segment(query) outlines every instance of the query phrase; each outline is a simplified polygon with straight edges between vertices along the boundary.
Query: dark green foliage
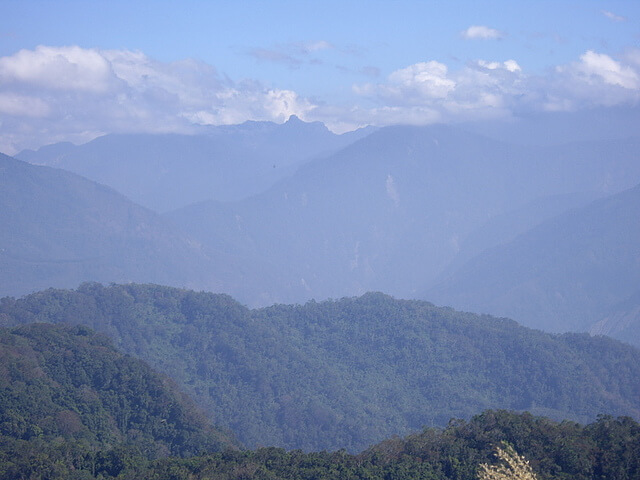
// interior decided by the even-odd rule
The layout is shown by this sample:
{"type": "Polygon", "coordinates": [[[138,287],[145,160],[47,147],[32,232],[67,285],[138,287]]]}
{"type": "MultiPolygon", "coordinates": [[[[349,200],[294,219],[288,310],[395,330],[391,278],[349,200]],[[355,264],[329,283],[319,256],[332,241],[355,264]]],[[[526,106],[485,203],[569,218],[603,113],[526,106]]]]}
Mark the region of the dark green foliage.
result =
{"type": "Polygon", "coordinates": [[[0,322],[10,325],[35,321],[85,324],[112,337],[119,348],[150,363],[154,368],[171,376],[208,411],[214,423],[230,428],[249,447],[264,445],[312,450],[344,448],[355,452],[394,434],[406,434],[426,426],[445,426],[451,417],[466,418],[489,408],[525,410],[555,418],[589,422],[600,413],[640,417],[640,351],[609,339],[577,335],[555,336],[524,328],[509,320],[462,313],[417,301],[402,301],[380,294],[367,294],[362,297],[295,306],[280,305],[251,311],[227,296],[148,285],[115,285],[83,284],[77,291],[48,290],[17,300],[6,298],[0,304],[0,322]]]}
{"type": "MultiPolygon", "coordinates": [[[[2,457],[0,478],[20,478],[9,473],[14,468],[20,469],[28,465],[32,471],[55,468],[58,459],[65,464],[84,468],[89,462],[94,469],[99,464],[111,471],[124,468],[124,464],[114,467],[110,451],[115,448],[134,456],[151,459],[169,455],[186,456],[218,450],[232,444],[225,435],[214,429],[168,378],[158,375],[142,362],[117,352],[106,337],[94,334],[88,327],[38,324],[30,324],[12,329],[0,329],[0,450],[2,457]]],[[[57,473],[52,471],[43,476],[55,478],[57,473]]],[[[125,453],[115,455],[122,461],[125,453]]]]}
{"type": "MultiPolygon", "coordinates": [[[[430,428],[405,438],[391,438],[358,455],[350,455],[344,451],[305,453],[299,450],[289,451],[272,447],[249,451],[226,451],[187,459],[169,458],[148,462],[133,450],[123,448],[81,456],[74,445],[47,446],[43,452],[29,452],[30,467],[36,474],[31,478],[114,478],[133,480],[272,480],[287,479],[310,480],[476,480],[479,463],[494,463],[495,447],[505,442],[528,460],[540,480],[636,480],[640,472],[640,425],[628,417],[613,418],[605,416],[586,426],[567,421],[558,423],[542,417],[503,411],[488,411],[474,417],[470,421],[452,420],[445,429],[430,428]],[[67,472],[67,476],[61,476],[59,472],[67,472]]],[[[2,464],[11,464],[10,456],[4,455],[1,460],[2,464]]],[[[24,471],[13,465],[14,478],[24,471]]]]}

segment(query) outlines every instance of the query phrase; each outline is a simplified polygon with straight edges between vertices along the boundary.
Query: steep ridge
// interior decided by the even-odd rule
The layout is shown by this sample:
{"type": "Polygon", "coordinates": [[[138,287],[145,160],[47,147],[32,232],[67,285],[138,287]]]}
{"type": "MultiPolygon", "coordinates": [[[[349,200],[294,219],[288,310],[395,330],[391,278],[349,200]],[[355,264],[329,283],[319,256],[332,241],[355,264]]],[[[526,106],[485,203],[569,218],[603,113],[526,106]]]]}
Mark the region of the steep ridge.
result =
{"type": "Polygon", "coordinates": [[[556,336],[524,328],[510,320],[467,314],[417,301],[402,301],[380,294],[296,306],[281,305],[250,311],[227,296],[148,285],[112,285],[85,284],[77,290],[48,290],[16,300],[5,297],[0,304],[0,321],[5,325],[33,322],[64,322],[87,325],[112,337],[117,347],[150,363],[153,367],[170,375],[212,415],[216,422],[231,429],[246,446],[267,445],[313,450],[346,448],[355,452],[394,434],[405,434],[426,425],[445,426],[451,417],[466,418],[488,408],[527,410],[556,418],[589,421],[601,413],[640,417],[640,350],[604,337],[592,338],[585,334],[556,336]]]}
{"type": "Polygon", "coordinates": [[[640,347],[640,291],[637,291],[628,298],[611,307],[607,313],[602,318],[592,325],[589,331],[592,335],[607,335],[640,347]]]}
{"type": "Polygon", "coordinates": [[[573,209],[585,206],[603,195],[594,191],[555,195],[536,199],[522,207],[491,217],[481,226],[466,236],[464,240],[460,242],[460,247],[454,259],[438,277],[434,284],[435,285],[446,278],[467,262],[487,249],[512,241],[518,236],[528,231],[544,221],[573,209]]]}
{"type": "MultiPolygon", "coordinates": [[[[545,222],[507,243],[486,251],[469,261],[441,283],[426,292],[425,297],[439,304],[446,304],[458,308],[512,317],[530,327],[559,332],[566,331],[589,331],[593,324],[612,314],[618,305],[635,295],[640,284],[640,185],[623,192],[595,201],[587,206],[570,211],[545,222]]],[[[618,334],[620,339],[640,346],[640,337],[627,335],[613,328],[597,332],[618,334]]]]}

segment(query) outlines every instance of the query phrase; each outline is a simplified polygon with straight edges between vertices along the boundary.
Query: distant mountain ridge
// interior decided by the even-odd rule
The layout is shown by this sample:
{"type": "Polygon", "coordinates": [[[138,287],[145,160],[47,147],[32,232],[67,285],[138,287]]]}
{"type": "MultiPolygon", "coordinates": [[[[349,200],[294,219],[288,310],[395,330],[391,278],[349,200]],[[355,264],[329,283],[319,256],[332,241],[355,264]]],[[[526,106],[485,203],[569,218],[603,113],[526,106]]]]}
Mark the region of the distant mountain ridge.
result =
{"type": "Polygon", "coordinates": [[[234,201],[261,192],[280,179],[292,174],[298,166],[311,159],[332,153],[375,130],[371,127],[339,135],[333,134],[320,122],[307,123],[292,115],[283,125],[270,122],[247,122],[240,125],[208,127],[203,133],[195,135],[163,134],[110,134],[78,146],[68,143],[45,146],[36,151],[26,150],[17,154],[16,158],[35,164],[62,168],[113,188],[137,203],[158,212],[173,210],[202,200],[234,201]]]}
{"type": "MultiPolygon", "coordinates": [[[[539,209],[536,217],[521,224],[530,226],[574,206],[582,205],[591,199],[628,188],[640,181],[639,139],[574,143],[551,147],[522,147],[497,141],[442,125],[425,127],[385,127],[328,157],[307,163],[293,176],[281,181],[262,194],[234,203],[203,202],[169,213],[164,216],[202,244],[204,250],[211,248],[231,252],[238,257],[254,256],[263,260],[272,273],[286,282],[279,287],[267,284],[260,295],[272,302],[297,302],[312,298],[327,298],[361,294],[369,290],[376,290],[407,298],[418,296],[454,260],[466,238],[492,218],[545,199],[574,197],[575,201],[539,209]]],[[[255,305],[249,298],[239,294],[242,300],[255,305]]]]}
{"type": "MultiPolygon", "coordinates": [[[[8,272],[19,281],[2,283],[5,294],[20,294],[51,286],[72,288],[84,280],[153,282],[229,293],[243,302],[253,306],[357,295],[373,289],[406,298],[417,297],[457,261],[508,240],[541,221],[597,197],[621,191],[640,182],[640,166],[636,152],[640,150],[640,139],[604,140],[543,147],[525,147],[493,140],[452,126],[437,125],[425,127],[386,127],[373,132],[355,132],[345,147],[328,156],[305,161],[291,177],[282,178],[262,193],[235,202],[203,201],[157,217],[147,210],[145,228],[125,212],[105,205],[124,205],[124,197],[115,202],[103,200],[99,208],[94,200],[74,194],[73,188],[57,186],[59,194],[45,200],[48,219],[40,219],[37,212],[13,216],[4,233],[7,242],[15,242],[8,272]],[[46,254],[47,268],[30,263],[33,241],[45,249],[61,248],[62,253],[46,254]],[[128,225],[136,230],[127,234],[116,241],[107,225],[128,225]],[[85,226],[70,228],[71,214],[89,221],[85,226]],[[479,229],[502,221],[499,229],[478,237],[479,229]],[[157,244],[160,237],[171,240],[173,246],[157,244]],[[81,205],[93,206],[80,215],[81,205]],[[88,217],[103,218],[98,223],[88,217]]],[[[254,151],[262,154],[253,158],[264,165],[267,153],[299,150],[300,155],[329,148],[322,138],[345,140],[328,132],[322,124],[308,124],[294,118],[282,125],[257,122],[218,128],[210,136],[110,136],[78,148],[100,150],[102,143],[120,148],[127,159],[135,157],[137,144],[145,153],[139,165],[145,171],[166,153],[178,167],[182,159],[203,161],[203,168],[211,166],[206,143],[230,137],[238,152],[254,151]],[[277,134],[290,140],[266,147],[277,134]],[[315,139],[309,148],[303,146],[307,139],[315,139]]],[[[157,190],[157,178],[120,172],[118,165],[97,157],[96,162],[141,189],[157,190]]],[[[163,172],[160,159],[154,174],[171,184],[161,197],[172,198],[171,189],[189,196],[200,187],[184,188],[184,178],[163,172]]],[[[208,193],[213,191],[206,174],[198,174],[198,168],[183,169],[187,176],[195,175],[208,193]]],[[[5,198],[5,211],[12,211],[15,198],[26,198],[20,189],[5,198]]],[[[237,189],[234,179],[219,172],[227,189],[237,189]]],[[[248,165],[230,163],[238,174],[248,165]]],[[[127,211],[143,212],[132,204],[127,211]]],[[[36,203],[41,194],[31,190],[36,203]]]]}
{"type": "Polygon", "coordinates": [[[0,295],[18,295],[52,286],[77,286],[80,282],[90,280],[109,282],[118,281],[150,281],[206,287],[216,290],[222,287],[221,278],[225,276],[223,254],[217,253],[215,263],[188,237],[167,225],[158,215],[133,203],[112,189],[59,169],[32,165],[0,154],[0,295]]]}
{"type": "Polygon", "coordinates": [[[640,184],[629,190],[601,199],[548,220],[507,243],[481,253],[463,265],[440,283],[427,291],[424,296],[437,303],[514,318],[526,325],[551,331],[590,331],[609,334],[640,346],[640,317],[637,312],[640,277],[640,184]]]}

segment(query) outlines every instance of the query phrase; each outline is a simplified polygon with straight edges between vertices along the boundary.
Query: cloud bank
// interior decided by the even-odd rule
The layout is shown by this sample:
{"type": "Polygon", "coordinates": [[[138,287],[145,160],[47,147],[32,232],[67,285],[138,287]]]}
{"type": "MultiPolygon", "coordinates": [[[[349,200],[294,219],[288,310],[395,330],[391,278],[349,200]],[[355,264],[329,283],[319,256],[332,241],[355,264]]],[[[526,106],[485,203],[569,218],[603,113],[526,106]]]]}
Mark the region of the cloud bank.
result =
{"type": "MultiPolygon", "coordinates": [[[[294,114],[307,121],[320,120],[336,131],[344,131],[364,125],[421,124],[507,117],[526,111],[576,110],[598,106],[637,105],[640,98],[640,49],[631,49],[616,58],[591,50],[585,52],[572,62],[554,67],[543,75],[528,74],[515,60],[476,60],[454,70],[441,62],[429,60],[399,68],[378,82],[352,85],[353,97],[349,105],[335,105],[328,98],[321,101],[303,98],[294,91],[267,87],[255,80],[236,81],[217,71],[213,66],[192,59],[164,64],[135,51],[86,49],[76,46],[59,47],[41,46],[33,50],[22,50],[10,56],[0,57],[0,151],[11,154],[21,150],[59,141],[83,142],[105,133],[150,132],[194,133],[209,125],[242,123],[247,120],[266,120],[281,122],[294,114]]],[[[312,52],[333,47],[325,42],[298,45],[300,52],[312,52]]]]}
{"type": "Polygon", "coordinates": [[[191,132],[203,125],[240,123],[248,119],[282,121],[295,114],[303,118],[314,106],[291,90],[268,88],[256,81],[234,81],[218,73],[214,67],[194,60],[166,63],[156,61],[139,52],[124,50],[107,50],[85,49],[77,46],[59,47],[38,46],[35,50],[21,50],[13,55],[0,58],[0,151],[13,153],[24,148],[62,140],[86,141],[104,133],[125,132],[191,132]]]}
{"type": "Polygon", "coordinates": [[[418,63],[393,72],[384,83],[356,85],[354,92],[379,106],[365,112],[360,111],[362,121],[368,116],[380,124],[399,122],[405,123],[426,124],[436,122],[452,122],[488,118],[505,118],[518,112],[535,111],[568,111],[602,106],[637,105],[640,99],[640,48],[626,53],[621,60],[590,50],[581,55],[577,61],[556,67],[543,76],[527,74],[514,59],[510,59],[503,62],[479,60],[467,64],[464,68],[452,72],[445,64],[434,61],[418,63]]]}

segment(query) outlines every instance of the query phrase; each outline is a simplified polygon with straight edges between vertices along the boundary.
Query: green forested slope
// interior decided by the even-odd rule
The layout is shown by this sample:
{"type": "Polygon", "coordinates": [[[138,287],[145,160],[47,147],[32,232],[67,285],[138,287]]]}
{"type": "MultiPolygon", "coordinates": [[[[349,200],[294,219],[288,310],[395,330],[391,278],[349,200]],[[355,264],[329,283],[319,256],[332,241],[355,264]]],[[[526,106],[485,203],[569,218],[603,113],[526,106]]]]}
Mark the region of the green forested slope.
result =
{"type": "Polygon", "coordinates": [[[227,296],[148,285],[111,285],[86,284],[75,290],[48,290],[16,300],[5,297],[0,304],[0,321],[7,325],[37,321],[83,323],[111,336],[118,347],[149,362],[153,367],[171,376],[210,413],[215,423],[229,427],[247,446],[266,445],[310,450],[346,448],[355,452],[394,434],[405,434],[425,426],[445,426],[451,417],[466,418],[489,407],[525,410],[554,417],[588,422],[601,413],[640,417],[640,351],[604,337],[592,338],[587,335],[551,335],[521,327],[513,321],[457,312],[417,301],[402,301],[380,294],[295,306],[281,305],[250,311],[227,296]]]}
{"type": "Polygon", "coordinates": [[[469,422],[452,420],[444,430],[430,428],[405,438],[389,439],[356,456],[348,455],[343,451],[304,454],[300,452],[267,448],[251,452],[228,452],[194,459],[190,461],[166,459],[131,474],[131,478],[148,480],[170,478],[195,480],[213,478],[223,480],[242,479],[320,479],[343,480],[353,479],[440,480],[476,480],[479,463],[495,463],[495,448],[505,442],[527,459],[539,480],[636,480],[640,474],[640,425],[628,417],[615,418],[604,416],[586,426],[567,421],[558,423],[543,417],[499,411],[488,411],[473,417],[469,422]]]}
{"type": "Polygon", "coordinates": [[[10,329],[0,328],[0,457],[2,461],[1,478],[20,478],[7,476],[13,465],[47,463],[49,458],[66,452],[77,462],[107,462],[108,453],[114,449],[131,452],[146,458],[156,458],[169,455],[185,456],[214,451],[233,445],[228,435],[214,428],[186,397],[175,386],[171,380],[153,371],[143,362],[117,352],[106,337],[94,333],[86,327],[38,324],[31,324],[10,329]]]}
{"type": "MultiPolygon", "coordinates": [[[[601,417],[595,422],[585,426],[567,421],[557,423],[546,418],[503,411],[487,411],[467,421],[452,420],[445,429],[430,428],[404,438],[391,438],[355,456],[343,451],[305,453],[299,450],[288,451],[271,447],[250,451],[230,450],[187,459],[171,457],[150,461],[129,451],[113,451],[111,457],[99,458],[95,464],[73,463],[72,456],[78,449],[68,443],[65,450],[50,451],[50,456],[39,464],[26,461],[12,472],[16,478],[59,480],[79,479],[162,480],[277,480],[281,479],[316,480],[478,480],[479,464],[496,464],[495,451],[498,446],[510,446],[529,462],[538,480],[636,480],[640,474],[640,425],[629,417],[601,417]],[[29,471],[30,477],[19,476],[29,471]]],[[[0,469],[7,463],[6,456],[0,459],[0,469]]],[[[0,454],[6,452],[0,445],[0,454]]]]}

